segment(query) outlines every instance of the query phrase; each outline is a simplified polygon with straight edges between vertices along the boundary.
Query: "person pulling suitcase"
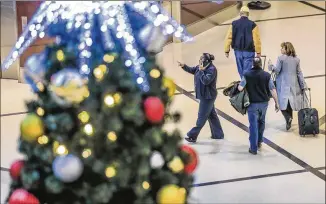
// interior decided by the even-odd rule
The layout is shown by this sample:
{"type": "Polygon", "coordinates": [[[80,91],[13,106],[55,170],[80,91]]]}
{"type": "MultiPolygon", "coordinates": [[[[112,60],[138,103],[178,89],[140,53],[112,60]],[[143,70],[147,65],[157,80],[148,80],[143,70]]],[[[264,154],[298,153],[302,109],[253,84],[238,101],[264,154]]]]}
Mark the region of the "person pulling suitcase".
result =
{"type": "Polygon", "coordinates": [[[281,111],[284,117],[286,124],[286,129],[287,131],[291,129],[293,117],[293,111],[298,111],[303,108],[307,108],[308,106],[307,101],[302,101],[302,97],[304,96],[304,92],[306,87],[306,83],[301,69],[300,60],[296,53],[294,46],[291,42],[284,42],[280,44],[281,51],[281,55],[277,59],[275,66],[269,59],[268,66],[269,71],[272,71],[273,80],[276,86],[281,111]]]}
{"type": "MultiPolygon", "coordinates": [[[[298,120],[299,132],[300,136],[304,137],[306,135],[311,135],[311,134],[315,136],[318,134],[319,134],[319,120],[318,111],[314,108],[312,108],[311,103],[311,89],[309,88],[306,89],[309,91],[309,107],[307,108],[302,108],[298,113],[298,120]]],[[[303,98],[303,104],[306,97],[306,93],[304,93],[303,98]]]]}

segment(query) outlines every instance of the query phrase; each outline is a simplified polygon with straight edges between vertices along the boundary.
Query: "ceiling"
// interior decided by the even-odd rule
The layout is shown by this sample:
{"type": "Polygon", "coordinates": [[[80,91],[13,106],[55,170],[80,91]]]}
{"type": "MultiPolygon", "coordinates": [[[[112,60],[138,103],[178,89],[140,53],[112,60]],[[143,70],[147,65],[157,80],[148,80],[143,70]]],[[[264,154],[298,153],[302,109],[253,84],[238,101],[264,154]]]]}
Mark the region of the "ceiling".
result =
{"type": "Polygon", "coordinates": [[[225,1],[221,3],[217,3],[209,1],[182,1],[181,4],[181,23],[187,26],[188,25],[200,20],[201,20],[222,10],[230,6],[237,4],[237,2],[235,1],[225,1]]]}
{"type": "MultiPolygon", "coordinates": [[[[196,22],[204,19],[230,6],[237,4],[237,1],[214,1],[216,2],[208,1],[199,1],[201,0],[194,1],[185,0],[181,1],[181,24],[188,26],[189,25],[196,22]]],[[[164,5],[163,6],[168,4],[172,1],[162,1],[160,2],[164,5]]],[[[214,24],[214,22],[211,23],[214,24]]]]}

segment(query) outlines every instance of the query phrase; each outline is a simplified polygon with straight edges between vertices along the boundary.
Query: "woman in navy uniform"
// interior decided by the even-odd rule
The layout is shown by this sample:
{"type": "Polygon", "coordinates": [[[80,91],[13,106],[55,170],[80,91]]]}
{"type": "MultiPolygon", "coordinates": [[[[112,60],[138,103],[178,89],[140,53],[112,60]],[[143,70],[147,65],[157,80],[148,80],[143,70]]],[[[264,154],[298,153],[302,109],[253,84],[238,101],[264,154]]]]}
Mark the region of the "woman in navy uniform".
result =
{"type": "Polygon", "coordinates": [[[217,96],[217,91],[216,87],[217,81],[217,68],[211,63],[214,59],[213,55],[204,52],[199,61],[199,65],[194,67],[190,67],[186,65],[179,62],[179,66],[184,70],[189,73],[194,75],[194,79],[196,98],[200,100],[198,116],[196,126],[191,129],[187,134],[186,140],[193,143],[196,142],[198,136],[202,128],[208,119],[211,130],[211,139],[223,139],[224,135],[218,116],[215,110],[214,104],[217,96]]]}

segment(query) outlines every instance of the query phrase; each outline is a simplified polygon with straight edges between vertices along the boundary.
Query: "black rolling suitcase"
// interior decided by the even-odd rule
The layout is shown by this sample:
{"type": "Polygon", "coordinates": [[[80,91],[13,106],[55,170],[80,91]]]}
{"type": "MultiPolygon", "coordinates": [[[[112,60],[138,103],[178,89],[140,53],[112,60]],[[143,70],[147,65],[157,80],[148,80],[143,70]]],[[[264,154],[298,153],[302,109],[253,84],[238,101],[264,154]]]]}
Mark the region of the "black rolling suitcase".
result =
{"type": "MultiPolygon", "coordinates": [[[[311,108],[311,97],[310,88],[308,88],[309,92],[309,108],[305,108],[301,109],[298,113],[298,120],[299,132],[300,136],[304,137],[306,135],[311,135],[311,134],[315,136],[318,134],[319,134],[319,121],[318,112],[315,108],[311,108]]],[[[304,92],[303,99],[303,103],[305,99],[305,94],[304,92]]]]}

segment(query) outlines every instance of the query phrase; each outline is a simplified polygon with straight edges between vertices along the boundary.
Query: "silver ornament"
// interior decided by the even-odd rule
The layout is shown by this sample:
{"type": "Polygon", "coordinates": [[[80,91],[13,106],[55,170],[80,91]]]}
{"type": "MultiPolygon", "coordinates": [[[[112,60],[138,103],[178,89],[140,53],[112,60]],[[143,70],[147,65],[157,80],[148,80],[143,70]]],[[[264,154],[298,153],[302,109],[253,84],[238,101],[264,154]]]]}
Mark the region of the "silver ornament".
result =
{"type": "Polygon", "coordinates": [[[152,52],[157,53],[161,51],[162,51],[163,47],[166,42],[167,38],[163,33],[160,27],[155,26],[151,24],[148,24],[141,30],[139,34],[139,38],[148,52],[152,52]]]}
{"type": "Polygon", "coordinates": [[[86,80],[81,76],[77,70],[67,68],[60,71],[52,76],[49,88],[51,93],[51,96],[55,102],[59,104],[60,106],[67,107],[71,106],[73,104],[77,104],[84,100],[88,95],[88,89],[86,84],[87,84],[86,80]]]}
{"type": "Polygon", "coordinates": [[[157,169],[161,168],[164,164],[165,162],[163,157],[161,153],[157,151],[154,151],[151,156],[150,159],[150,164],[153,169],[157,169]]]}
{"type": "Polygon", "coordinates": [[[62,181],[62,182],[69,183],[76,181],[81,175],[83,172],[83,165],[80,159],[74,155],[70,154],[62,156],[60,156],[56,157],[52,165],[52,169],[54,173],[55,177],[62,181]]]}
{"type": "Polygon", "coordinates": [[[36,84],[36,83],[44,80],[44,76],[46,71],[45,64],[45,57],[43,53],[39,53],[41,54],[35,54],[29,57],[26,61],[24,67],[24,77],[27,82],[36,84]]]}

